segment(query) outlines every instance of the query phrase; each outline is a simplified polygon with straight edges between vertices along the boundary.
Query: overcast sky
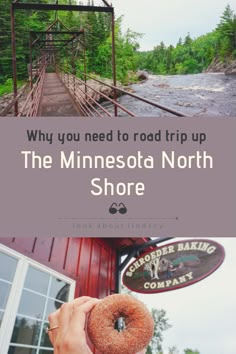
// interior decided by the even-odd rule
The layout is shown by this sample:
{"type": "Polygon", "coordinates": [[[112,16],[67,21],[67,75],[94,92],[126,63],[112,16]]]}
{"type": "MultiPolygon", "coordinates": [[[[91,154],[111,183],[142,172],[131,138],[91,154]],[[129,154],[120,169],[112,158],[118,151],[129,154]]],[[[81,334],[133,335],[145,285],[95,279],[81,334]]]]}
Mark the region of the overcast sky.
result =
{"type": "Polygon", "coordinates": [[[213,30],[219,22],[222,14],[227,4],[236,12],[236,0],[111,0],[115,9],[116,17],[124,14],[123,25],[123,30],[129,28],[134,31],[144,34],[142,39],[140,39],[141,50],[150,50],[162,41],[167,45],[171,44],[175,45],[180,37],[184,38],[188,32],[194,38],[213,30]]]}
{"type": "MultiPolygon", "coordinates": [[[[214,240],[224,246],[226,255],[223,263],[215,272],[208,277],[194,284],[184,288],[167,292],[156,294],[137,294],[139,299],[143,301],[149,308],[153,307],[166,310],[169,321],[173,326],[165,332],[163,346],[165,350],[163,354],[167,354],[169,347],[176,346],[179,350],[179,354],[183,354],[183,350],[187,348],[198,349],[201,354],[236,354],[236,336],[235,329],[236,307],[236,238],[219,238],[214,240]]],[[[180,240],[176,238],[172,241],[180,240]]]]}

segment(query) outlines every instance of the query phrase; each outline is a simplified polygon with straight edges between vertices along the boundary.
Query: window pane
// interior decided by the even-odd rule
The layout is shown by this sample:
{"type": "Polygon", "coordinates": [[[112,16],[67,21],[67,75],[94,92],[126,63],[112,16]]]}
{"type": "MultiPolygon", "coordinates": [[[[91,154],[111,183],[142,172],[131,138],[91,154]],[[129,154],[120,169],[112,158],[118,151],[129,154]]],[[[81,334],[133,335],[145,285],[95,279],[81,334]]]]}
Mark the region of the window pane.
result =
{"type": "Polygon", "coordinates": [[[45,308],[46,297],[33,293],[30,292],[26,290],[23,290],[23,291],[20,303],[18,310],[18,314],[30,316],[39,319],[43,317],[44,306],[45,308]]]}
{"type": "Polygon", "coordinates": [[[36,349],[29,348],[25,348],[13,346],[10,346],[9,351],[8,349],[8,354],[36,354],[36,349]]]}
{"type": "Polygon", "coordinates": [[[18,261],[14,258],[3,253],[0,253],[0,278],[5,280],[12,281],[15,273],[16,266],[18,261]]]}
{"type": "Polygon", "coordinates": [[[50,295],[49,296],[57,299],[64,302],[68,301],[69,289],[69,284],[59,279],[53,277],[52,280],[50,291],[50,295]]]}
{"type": "Polygon", "coordinates": [[[48,348],[52,347],[53,348],[49,338],[48,332],[47,334],[46,331],[47,327],[49,327],[49,323],[44,323],[43,328],[42,336],[41,340],[40,347],[50,347],[48,348]]]}
{"type": "Polygon", "coordinates": [[[6,283],[2,281],[0,281],[0,309],[5,309],[8,298],[9,293],[11,285],[6,283]]]}
{"type": "Polygon", "coordinates": [[[53,352],[53,348],[50,352],[50,350],[41,350],[40,349],[39,354],[52,354],[53,352]]]}
{"type": "Polygon", "coordinates": [[[50,275],[46,273],[39,270],[30,266],[28,270],[25,282],[24,287],[41,293],[46,295],[47,293],[50,275]]]}
{"type": "Polygon", "coordinates": [[[48,301],[45,317],[44,319],[47,320],[50,313],[54,312],[61,307],[62,303],[55,300],[53,300],[49,299],[48,301]]]}
{"type": "Polygon", "coordinates": [[[1,325],[4,313],[3,311],[0,311],[0,328],[1,326],[1,325]]]}
{"type": "Polygon", "coordinates": [[[37,346],[38,344],[40,332],[40,328],[43,322],[39,321],[33,320],[18,316],[17,317],[15,323],[13,332],[11,340],[12,343],[18,343],[37,346]]]}

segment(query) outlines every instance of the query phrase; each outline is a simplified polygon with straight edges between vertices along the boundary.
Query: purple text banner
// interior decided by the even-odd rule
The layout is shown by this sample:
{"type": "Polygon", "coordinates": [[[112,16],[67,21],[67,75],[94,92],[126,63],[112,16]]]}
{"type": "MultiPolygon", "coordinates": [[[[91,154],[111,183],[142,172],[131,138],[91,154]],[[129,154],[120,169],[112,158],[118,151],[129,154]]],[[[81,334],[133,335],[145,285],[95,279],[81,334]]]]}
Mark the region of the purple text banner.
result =
{"type": "Polygon", "coordinates": [[[217,118],[95,118],[69,118],[52,117],[48,118],[0,118],[0,155],[1,173],[0,196],[0,237],[49,236],[117,237],[140,236],[156,237],[160,236],[181,237],[232,237],[236,235],[236,118],[223,117],[217,118]]]}

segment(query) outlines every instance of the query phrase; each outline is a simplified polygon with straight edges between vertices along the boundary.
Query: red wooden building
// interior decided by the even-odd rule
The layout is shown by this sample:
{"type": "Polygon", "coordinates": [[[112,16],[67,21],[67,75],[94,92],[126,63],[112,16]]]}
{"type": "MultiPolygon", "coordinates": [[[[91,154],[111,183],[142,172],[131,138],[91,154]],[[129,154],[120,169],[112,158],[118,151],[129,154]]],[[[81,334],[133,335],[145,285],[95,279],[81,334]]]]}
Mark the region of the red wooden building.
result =
{"type": "Polygon", "coordinates": [[[127,264],[130,258],[136,255],[138,247],[148,246],[152,241],[144,238],[116,238],[110,239],[104,238],[5,238],[0,238],[0,354],[52,354],[53,350],[45,330],[48,326],[47,315],[60,307],[63,302],[68,301],[76,297],[86,295],[93,297],[101,298],[119,291],[120,281],[120,268],[121,256],[129,254],[123,265],[127,264]]]}

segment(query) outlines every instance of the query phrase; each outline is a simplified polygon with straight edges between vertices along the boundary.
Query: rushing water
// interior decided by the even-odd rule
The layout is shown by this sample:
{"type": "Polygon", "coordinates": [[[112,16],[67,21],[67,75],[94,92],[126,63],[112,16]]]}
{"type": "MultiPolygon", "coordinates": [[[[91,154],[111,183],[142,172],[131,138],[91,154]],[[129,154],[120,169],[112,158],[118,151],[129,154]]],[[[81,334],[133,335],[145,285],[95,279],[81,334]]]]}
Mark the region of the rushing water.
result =
{"type": "MultiPolygon", "coordinates": [[[[203,74],[187,75],[163,76],[149,75],[149,79],[142,83],[131,85],[132,91],[138,95],[146,98],[190,116],[236,116],[236,75],[227,75],[219,73],[201,73],[203,74]]],[[[171,114],[146,104],[126,95],[119,99],[120,103],[139,116],[165,116],[171,114]]]]}

